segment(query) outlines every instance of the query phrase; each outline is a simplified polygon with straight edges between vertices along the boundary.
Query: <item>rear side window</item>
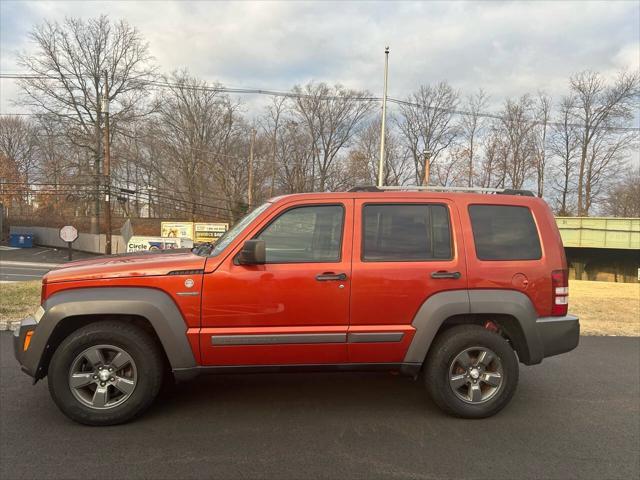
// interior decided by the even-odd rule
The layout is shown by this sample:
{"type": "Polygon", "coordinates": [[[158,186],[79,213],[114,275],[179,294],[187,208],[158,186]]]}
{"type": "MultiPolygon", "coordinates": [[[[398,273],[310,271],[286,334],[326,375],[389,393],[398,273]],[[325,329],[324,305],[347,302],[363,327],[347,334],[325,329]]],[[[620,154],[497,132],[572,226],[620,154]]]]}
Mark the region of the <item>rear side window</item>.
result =
{"type": "Polygon", "coordinates": [[[469,209],[477,258],[484,260],[536,260],[541,258],[541,248],[537,229],[530,210],[526,207],[514,206],[480,205],[470,205],[469,209]]]}
{"type": "Polygon", "coordinates": [[[395,204],[379,205],[365,205],[363,209],[363,248],[362,261],[425,261],[443,259],[450,259],[452,255],[451,235],[448,210],[444,205],[410,204],[395,204]]]}

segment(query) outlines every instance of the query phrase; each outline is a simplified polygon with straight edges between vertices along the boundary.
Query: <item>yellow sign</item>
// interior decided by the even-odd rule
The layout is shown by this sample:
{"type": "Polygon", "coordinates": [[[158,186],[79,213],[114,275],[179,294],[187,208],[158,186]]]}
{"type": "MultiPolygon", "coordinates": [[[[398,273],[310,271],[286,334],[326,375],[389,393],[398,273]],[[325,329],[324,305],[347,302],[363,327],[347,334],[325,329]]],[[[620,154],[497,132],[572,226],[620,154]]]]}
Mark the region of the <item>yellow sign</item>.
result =
{"type": "Polygon", "coordinates": [[[191,239],[196,243],[215,243],[229,228],[229,223],[204,223],[182,222],[161,222],[161,236],[167,238],[187,238],[191,239]]]}
{"type": "Polygon", "coordinates": [[[195,231],[195,236],[194,241],[197,243],[214,243],[227,231],[229,226],[228,223],[195,223],[194,229],[195,231]]]}
{"type": "Polygon", "coordinates": [[[161,237],[176,238],[185,238],[194,239],[194,232],[193,228],[194,224],[191,222],[161,222],[161,237]]]}

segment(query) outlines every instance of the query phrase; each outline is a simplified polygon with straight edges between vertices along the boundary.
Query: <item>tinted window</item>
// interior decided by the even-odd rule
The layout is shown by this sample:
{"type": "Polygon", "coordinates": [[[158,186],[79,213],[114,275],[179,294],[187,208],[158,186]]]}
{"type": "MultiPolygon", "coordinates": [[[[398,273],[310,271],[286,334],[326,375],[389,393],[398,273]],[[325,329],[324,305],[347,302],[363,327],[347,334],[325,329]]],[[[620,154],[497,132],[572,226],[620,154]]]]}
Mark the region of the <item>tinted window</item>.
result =
{"type": "Polygon", "coordinates": [[[216,256],[220,254],[247,226],[271,205],[270,203],[264,203],[249,213],[222,236],[216,243],[209,256],[216,256]]]}
{"type": "Polygon", "coordinates": [[[266,263],[275,263],[331,262],[340,260],[341,241],[344,212],[342,206],[328,205],[326,206],[310,206],[294,208],[283,213],[264,229],[256,238],[264,240],[266,244],[266,263]]]}
{"type": "Polygon", "coordinates": [[[477,257],[482,260],[532,260],[541,258],[541,249],[537,230],[531,212],[527,207],[483,205],[473,205],[469,208],[477,257]]]}
{"type": "Polygon", "coordinates": [[[390,205],[366,205],[363,210],[363,252],[362,259],[366,261],[424,261],[451,258],[451,237],[448,211],[446,207],[442,205],[394,204],[390,205]]]}

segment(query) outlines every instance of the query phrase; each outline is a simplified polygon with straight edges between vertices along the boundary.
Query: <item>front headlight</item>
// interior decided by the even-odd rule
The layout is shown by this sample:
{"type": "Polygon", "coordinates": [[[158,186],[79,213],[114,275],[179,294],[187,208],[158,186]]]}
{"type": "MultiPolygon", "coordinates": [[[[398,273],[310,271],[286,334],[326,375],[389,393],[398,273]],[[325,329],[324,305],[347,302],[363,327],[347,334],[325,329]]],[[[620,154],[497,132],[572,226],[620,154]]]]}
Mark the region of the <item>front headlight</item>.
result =
{"type": "Polygon", "coordinates": [[[39,323],[43,316],[44,316],[45,312],[44,308],[41,306],[39,306],[34,315],[35,322],[38,323],[39,323]]]}

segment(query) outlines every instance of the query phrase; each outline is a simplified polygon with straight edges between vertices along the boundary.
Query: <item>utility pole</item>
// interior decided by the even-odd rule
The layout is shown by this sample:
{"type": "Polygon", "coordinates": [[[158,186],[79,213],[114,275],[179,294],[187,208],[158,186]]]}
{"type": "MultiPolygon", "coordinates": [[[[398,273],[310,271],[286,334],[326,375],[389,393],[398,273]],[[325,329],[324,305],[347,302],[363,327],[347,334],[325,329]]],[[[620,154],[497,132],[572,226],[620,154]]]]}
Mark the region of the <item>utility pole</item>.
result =
{"type": "Polygon", "coordinates": [[[388,63],[389,49],[388,45],[385,49],[385,57],[384,80],[384,88],[382,104],[381,138],[380,141],[380,152],[378,174],[378,187],[383,187],[384,169],[385,147],[386,114],[387,91],[388,69],[388,63]]]}
{"type": "Polygon", "coordinates": [[[431,153],[427,148],[424,152],[424,174],[423,183],[424,187],[429,185],[430,175],[430,159],[431,153]]]}
{"type": "Polygon", "coordinates": [[[105,206],[106,228],[106,235],[105,252],[108,256],[112,253],[111,244],[111,233],[112,229],[111,222],[111,216],[110,195],[111,191],[110,164],[110,143],[109,120],[109,98],[108,75],[105,69],[104,74],[105,79],[104,90],[102,101],[102,108],[104,115],[105,128],[104,129],[104,172],[106,184],[105,206]]]}
{"type": "Polygon", "coordinates": [[[253,169],[254,151],[254,147],[256,134],[256,130],[254,127],[251,134],[250,153],[249,159],[248,174],[248,196],[247,194],[248,202],[248,206],[251,210],[253,199],[253,169]]]}

